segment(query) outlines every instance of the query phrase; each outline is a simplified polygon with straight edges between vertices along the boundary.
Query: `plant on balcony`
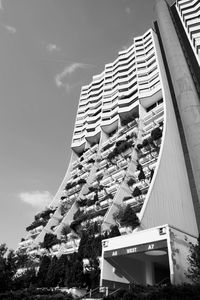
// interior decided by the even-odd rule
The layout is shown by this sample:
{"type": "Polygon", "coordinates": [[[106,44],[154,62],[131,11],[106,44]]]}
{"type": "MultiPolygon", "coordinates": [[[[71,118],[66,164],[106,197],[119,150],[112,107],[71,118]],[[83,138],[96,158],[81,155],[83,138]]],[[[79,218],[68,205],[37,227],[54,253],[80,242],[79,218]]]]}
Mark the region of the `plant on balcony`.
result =
{"type": "Polygon", "coordinates": [[[112,147],[113,145],[113,143],[109,144],[111,143],[108,144],[101,149],[104,151],[105,151],[112,147]]]}
{"type": "Polygon", "coordinates": [[[65,190],[68,190],[72,188],[72,184],[69,182],[68,182],[65,187],[65,190]]]}
{"type": "Polygon", "coordinates": [[[139,171],[141,171],[143,169],[141,164],[139,163],[138,162],[136,170],[137,169],[139,171]]]}
{"type": "Polygon", "coordinates": [[[57,236],[51,233],[46,233],[44,237],[43,243],[42,247],[48,250],[54,245],[62,243],[61,242],[57,237],[57,236]]]}
{"type": "Polygon", "coordinates": [[[26,226],[26,231],[29,231],[34,229],[42,225],[43,226],[45,226],[47,222],[47,220],[41,219],[37,220],[36,220],[32,222],[32,224],[27,227],[26,226]]]}
{"type": "Polygon", "coordinates": [[[119,205],[117,210],[113,213],[113,220],[118,224],[116,225],[120,225],[120,221],[123,216],[125,209],[126,206],[124,205],[119,205]]]}
{"type": "Polygon", "coordinates": [[[80,185],[84,185],[86,182],[86,180],[82,178],[80,178],[77,183],[80,185]]]}
{"type": "Polygon", "coordinates": [[[127,140],[118,140],[116,143],[116,147],[118,147],[127,140]]]}
{"type": "Polygon", "coordinates": [[[60,206],[60,212],[61,216],[64,216],[71,206],[71,204],[67,202],[62,202],[60,206]]]}
{"type": "Polygon", "coordinates": [[[92,186],[90,186],[89,188],[88,186],[89,192],[95,192],[96,190],[96,188],[92,186]]]}
{"type": "Polygon", "coordinates": [[[78,206],[79,207],[83,207],[87,205],[87,199],[83,199],[79,198],[76,202],[78,206]]]}
{"type": "Polygon", "coordinates": [[[135,185],[136,181],[133,177],[132,177],[128,179],[127,184],[129,187],[133,186],[134,183],[135,185]]]}
{"type": "Polygon", "coordinates": [[[142,195],[142,193],[140,189],[136,186],[132,194],[134,196],[132,197],[137,197],[142,195]]]}
{"type": "Polygon", "coordinates": [[[142,146],[148,151],[151,149],[150,144],[148,139],[144,139],[142,145],[142,146]]]}
{"type": "Polygon", "coordinates": [[[126,196],[123,198],[123,202],[127,201],[128,200],[132,199],[132,196],[126,196]]]}
{"type": "Polygon", "coordinates": [[[111,229],[109,233],[108,238],[112,238],[118,236],[122,235],[121,234],[117,225],[113,225],[112,227],[111,225],[111,229]]]}
{"type": "Polygon", "coordinates": [[[108,195],[107,193],[103,199],[104,200],[114,199],[113,198],[115,197],[110,193],[108,193],[108,195]]]}
{"type": "Polygon", "coordinates": [[[102,180],[104,175],[103,174],[99,174],[96,178],[96,179],[98,182],[98,183],[102,180]]]}
{"type": "Polygon", "coordinates": [[[154,168],[150,169],[150,181],[151,183],[154,173],[154,169],[152,169],[154,168]]]}
{"type": "Polygon", "coordinates": [[[123,206],[119,206],[118,210],[113,214],[113,218],[117,224],[120,224],[120,226],[125,227],[130,227],[133,229],[137,227],[140,223],[138,218],[133,208],[129,205],[125,206],[124,204],[123,206]]]}
{"type": "Polygon", "coordinates": [[[84,214],[84,211],[80,210],[80,208],[78,208],[78,209],[74,214],[73,219],[75,220],[80,219],[80,216],[81,218],[84,214]]]}
{"type": "Polygon", "coordinates": [[[87,206],[88,207],[95,204],[95,202],[96,202],[94,198],[92,199],[87,199],[86,207],[87,206]]]}
{"type": "Polygon", "coordinates": [[[132,116],[126,116],[126,118],[125,119],[121,119],[121,124],[122,126],[126,126],[128,123],[132,122],[135,118],[132,116]]]}
{"type": "Polygon", "coordinates": [[[119,145],[118,150],[119,154],[123,153],[124,152],[130,148],[132,147],[132,142],[130,141],[121,141],[123,142],[119,145]]]}
{"type": "Polygon", "coordinates": [[[137,149],[140,150],[143,148],[143,145],[139,143],[137,145],[137,149]]]}
{"type": "Polygon", "coordinates": [[[154,141],[155,141],[161,138],[162,136],[162,130],[158,127],[154,128],[151,132],[151,136],[154,141]]]}
{"type": "Polygon", "coordinates": [[[83,231],[86,231],[88,234],[92,236],[93,234],[93,237],[96,233],[97,234],[101,232],[101,224],[99,222],[95,221],[96,222],[92,222],[90,220],[86,221],[86,222],[84,226],[82,226],[83,231]]]}
{"type": "Polygon", "coordinates": [[[145,173],[144,173],[143,169],[141,169],[139,174],[138,177],[139,182],[140,181],[146,179],[145,173]]]}
{"type": "Polygon", "coordinates": [[[96,161],[92,158],[88,160],[89,165],[90,163],[94,163],[96,161]]]}
{"type": "Polygon", "coordinates": [[[76,167],[80,170],[82,170],[83,169],[83,165],[80,164],[76,167]]]}
{"type": "Polygon", "coordinates": [[[67,239],[67,235],[71,232],[71,229],[69,225],[64,225],[61,230],[61,234],[66,242],[67,239]]]}

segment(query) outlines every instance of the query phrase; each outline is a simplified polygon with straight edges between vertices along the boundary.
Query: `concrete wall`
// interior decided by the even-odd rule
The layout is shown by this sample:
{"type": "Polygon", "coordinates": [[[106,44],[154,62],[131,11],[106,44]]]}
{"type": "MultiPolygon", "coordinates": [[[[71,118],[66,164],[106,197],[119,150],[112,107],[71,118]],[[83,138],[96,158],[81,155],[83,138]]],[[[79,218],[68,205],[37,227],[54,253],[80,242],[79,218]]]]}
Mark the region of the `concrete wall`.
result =
{"type": "Polygon", "coordinates": [[[159,62],[159,66],[162,86],[164,105],[164,128],[162,142],[157,165],[152,182],[150,187],[141,212],[141,229],[155,227],[167,223],[193,235],[197,235],[198,232],[191,191],[181,142],[178,128],[173,106],[170,90],[157,38],[155,37],[154,41],[157,49],[157,58],[159,62]]]}

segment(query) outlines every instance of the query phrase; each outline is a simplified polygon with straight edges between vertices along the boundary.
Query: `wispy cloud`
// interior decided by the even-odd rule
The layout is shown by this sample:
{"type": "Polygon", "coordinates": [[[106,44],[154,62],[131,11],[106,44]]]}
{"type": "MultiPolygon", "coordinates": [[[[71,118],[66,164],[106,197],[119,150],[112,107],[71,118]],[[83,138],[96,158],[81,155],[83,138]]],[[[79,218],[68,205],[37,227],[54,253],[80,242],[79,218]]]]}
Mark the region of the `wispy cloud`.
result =
{"type": "Polygon", "coordinates": [[[4,10],[3,3],[2,5],[2,0],[0,0],[0,10],[4,10]]]}
{"type": "Polygon", "coordinates": [[[69,92],[71,86],[68,81],[67,83],[66,81],[76,70],[80,69],[84,69],[89,67],[91,65],[87,64],[79,63],[75,62],[65,67],[63,71],[55,76],[55,82],[58,88],[59,87],[65,87],[67,92],[68,90],[69,92]]]}
{"type": "Polygon", "coordinates": [[[33,191],[31,192],[21,192],[18,196],[19,199],[23,202],[30,205],[35,208],[38,209],[42,209],[46,206],[50,204],[50,203],[53,199],[53,196],[47,191],[39,192],[41,191],[33,191]]]}
{"type": "Polygon", "coordinates": [[[3,26],[9,33],[14,34],[17,32],[16,28],[12,26],[4,24],[3,25],[3,26]]]}
{"type": "Polygon", "coordinates": [[[50,53],[55,52],[59,52],[61,50],[60,47],[59,48],[56,44],[50,43],[46,46],[46,50],[50,53]]]}
{"type": "Polygon", "coordinates": [[[126,14],[128,14],[128,16],[131,12],[131,8],[127,6],[125,9],[126,14]]]}

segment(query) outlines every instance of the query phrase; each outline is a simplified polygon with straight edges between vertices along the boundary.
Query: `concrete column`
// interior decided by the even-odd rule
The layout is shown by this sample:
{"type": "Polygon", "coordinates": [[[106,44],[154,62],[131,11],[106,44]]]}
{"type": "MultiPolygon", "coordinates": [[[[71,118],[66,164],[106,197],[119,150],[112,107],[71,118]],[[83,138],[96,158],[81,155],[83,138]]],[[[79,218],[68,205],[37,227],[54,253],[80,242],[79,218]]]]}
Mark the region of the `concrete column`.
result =
{"type": "Polygon", "coordinates": [[[153,285],[154,283],[154,274],[153,263],[150,261],[146,261],[145,264],[145,269],[146,281],[146,285],[153,285]]]}
{"type": "Polygon", "coordinates": [[[155,7],[156,17],[165,53],[174,89],[176,99],[185,137],[192,169],[188,170],[188,178],[194,178],[194,184],[192,183],[191,189],[193,196],[193,202],[195,207],[197,220],[199,215],[200,189],[200,103],[198,95],[196,91],[195,86],[186,61],[177,35],[170,14],[166,1],[162,0],[156,0],[155,7]],[[197,197],[194,197],[195,193],[197,197]]]}

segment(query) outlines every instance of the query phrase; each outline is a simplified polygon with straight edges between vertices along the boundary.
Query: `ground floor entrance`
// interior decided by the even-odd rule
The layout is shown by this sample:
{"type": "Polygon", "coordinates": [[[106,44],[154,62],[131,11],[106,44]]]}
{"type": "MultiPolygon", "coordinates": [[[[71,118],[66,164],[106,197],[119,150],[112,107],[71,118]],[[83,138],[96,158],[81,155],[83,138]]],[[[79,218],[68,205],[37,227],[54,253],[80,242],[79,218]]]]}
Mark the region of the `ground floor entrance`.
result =
{"type": "Polygon", "coordinates": [[[189,252],[189,241],[195,241],[195,238],[190,236],[167,225],[150,229],[106,240],[103,241],[103,248],[101,272],[101,285],[110,287],[111,288],[116,288],[133,284],[151,285],[169,283],[169,282],[177,284],[187,281],[185,276],[185,272],[187,269],[187,256],[189,252]]]}

